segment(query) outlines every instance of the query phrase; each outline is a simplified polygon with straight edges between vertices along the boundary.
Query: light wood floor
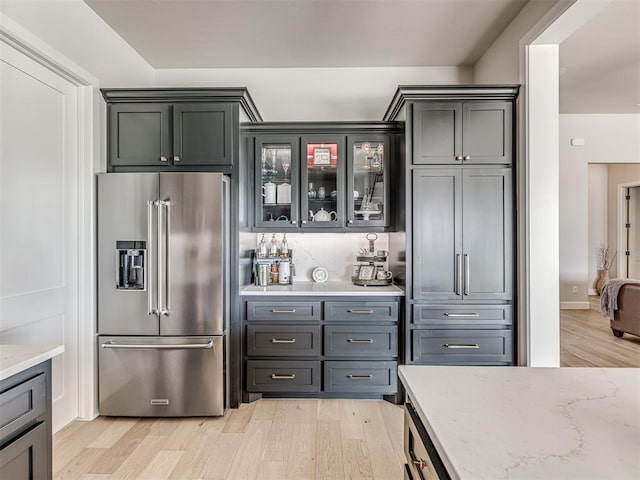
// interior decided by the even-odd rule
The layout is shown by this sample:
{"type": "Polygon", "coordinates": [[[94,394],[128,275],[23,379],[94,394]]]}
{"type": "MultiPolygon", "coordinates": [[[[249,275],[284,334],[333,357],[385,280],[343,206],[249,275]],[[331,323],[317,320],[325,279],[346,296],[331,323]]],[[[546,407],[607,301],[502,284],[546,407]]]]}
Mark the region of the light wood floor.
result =
{"type": "Polygon", "coordinates": [[[404,459],[403,448],[403,408],[382,401],[366,400],[262,400],[232,410],[223,418],[163,419],[133,419],[100,417],[92,422],[73,422],[55,434],[53,452],[54,478],[87,479],[238,479],[360,479],[402,479],[404,459]]]}
{"type": "Polygon", "coordinates": [[[600,313],[599,302],[600,296],[589,296],[590,310],[561,310],[560,321],[561,366],[574,367],[640,367],[640,337],[625,333],[622,339],[614,337],[609,325],[609,320],[600,313]]]}

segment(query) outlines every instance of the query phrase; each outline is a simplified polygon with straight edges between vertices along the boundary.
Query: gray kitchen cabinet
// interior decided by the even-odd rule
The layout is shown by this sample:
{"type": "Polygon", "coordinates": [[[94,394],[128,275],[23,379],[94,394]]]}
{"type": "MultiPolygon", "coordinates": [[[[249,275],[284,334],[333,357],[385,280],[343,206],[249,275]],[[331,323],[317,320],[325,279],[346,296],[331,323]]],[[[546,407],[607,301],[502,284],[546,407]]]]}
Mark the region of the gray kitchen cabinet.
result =
{"type": "Polygon", "coordinates": [[[480,301],[507,301],[513,298],[513,253],[512,170],[508,168],[458,168],[443,169],[422,168],[413,170],[413,200],[414,214],[412,220],[413,244],[425,246],[413,250],[413,298],[422,301],[480,301]]]}
{"type": "Polygon", "coordinates": [[[413,109],[414,164],[470,164],[511,164],[513,160],[513,107],[510,101],[490,101],[440,102],[416,102],[413,109]]]}
{"type": "Polygon", "coordinates": [[[171,125],[171,105],[162,103],[145,103],[143,104],[115,104],[109,109],[108,120],[108,133],[109,163],[113,166],[168,166],[172,148],[171,125]]]}
{"type": "Polygon", "coordinates": [[[47,361],[0,381],[0,478],[6,479],[21,478],[31,478],[44,479],[52,477],[51,404],[51,360],[47,361]]]}
{"type": "Polygon", "coordinates": [[[497,365],[512,365],[515,357],[514,332],[517,327],[514,303],[516,269],[515,250],[516,246],[513,172],[516,165],[516,100],[520,89],[517,85],[417,85],[399,86],[384,116],[385,121],[405,120],[406,124],[404,142],[400,141],[400,151],[407,152],[398,172],[404,175],[405,188],[398,197],[398,229],[407,233],[391,233],[389,241],[390,265],[397,280],[406,286],[403,360],[408,364],[497,365]],[[395,272],[407,272],[405,278],[395,272]]]}
{"type": "Polygon", "coordinates": [[[217,170],[231,173],[239,159],[239,132],[241,119],[248,122],[262,120],[246,88],[216,88],[188,89],[102,89],[102,94],[107,104],[108,130],[108,171],[148,171],[185,169],[190,170],[217,170]]]}
{"type": "Polygon", "coordinates": [[[507,365],[513,362],[512,330],[508,329],[500,330],[477,330],[468,328],[452,329],[415,330],[412,331],[412,362],[447,365],[495,365],[500,364],[507,365]]]}
{"type": "Polygon", "coordinates": [[[398,299],[393,297],[382,300],[365,297],[329,297],[325,299],[270,297],[255,297],[246,299],[244,321],[245,399],[249,401],[264,396],[290,396],[314,394],[319,397],[364,395],[377,397],[397,394],[397,359],[399,354],[398,333],[398,299]]]}

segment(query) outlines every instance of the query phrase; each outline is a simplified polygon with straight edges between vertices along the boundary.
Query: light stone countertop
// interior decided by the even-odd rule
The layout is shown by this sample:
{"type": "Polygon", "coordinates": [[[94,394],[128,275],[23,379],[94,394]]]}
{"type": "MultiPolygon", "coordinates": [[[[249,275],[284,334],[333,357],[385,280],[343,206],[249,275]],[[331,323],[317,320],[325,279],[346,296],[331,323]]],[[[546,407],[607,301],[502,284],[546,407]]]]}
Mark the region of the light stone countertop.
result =
{"type": "Polygon", "coordinates": [[[310,282],[295,282],[291,285],[282,285],[260,286],[251,285],[243,288],[240,293],[241,296],[390,296],[395,297],[400,296],[404,296],[404,290],[395,285],[383,286],[370,286],[366,287],[354,285],[350,282],[329,281],[320,283],[310,282]]]}
{"type": "Polygon", "coordinates": [[[4,344],[0,346],[0,381],[63,353],[65,347],[61,345],[10,345],[4,344]]]}
{"type": "Polygon", "coordinates": [[[507,367],[399,366],[399,376],[451,477],[461,479],[517,479],[626,479],[637,478],[640,473],[640,368],[539,368],[507,367]]]}

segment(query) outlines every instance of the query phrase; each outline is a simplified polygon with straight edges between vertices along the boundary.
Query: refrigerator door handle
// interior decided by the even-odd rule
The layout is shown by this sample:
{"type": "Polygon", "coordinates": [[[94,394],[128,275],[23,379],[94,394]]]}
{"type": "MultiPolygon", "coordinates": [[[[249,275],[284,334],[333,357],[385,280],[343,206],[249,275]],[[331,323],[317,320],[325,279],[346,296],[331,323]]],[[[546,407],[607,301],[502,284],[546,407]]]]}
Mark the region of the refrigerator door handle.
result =
{"type": "Polygon", "coordinates": [[[207,343],[201,344],[119,344],[113,341],[109,341],[101,344],[101,348],[122,349],[213,349],[213,339],[207,343]]]}
{"type": "Polygon", "coordinates": [[[164,259],[165,263],[164,268],[164,285],[166,297],[166,302],[161,314],[166,316],[170,316],[170,291],[169,282],[170,254],[171,250],[170,246],[171,204],[170,200],[162,202],[166,208],[165,243],[165,255],[164,259]]]}
{"type": "Polygon", "coordinates": [[[163,306],[164,302],[164,286],[163,284],[165,276],[165,267],[164,256],[162,223],[163,211],[162,207],[164,202],[162,201],[156,201],[157,209],[157,244],[158,251],[157,255],[158,265],[158,287],[157,291],[158,303],[157,314],[162,315],[165,311],[163,306]]]}
{"type": "Polygon", "coordinates": [[[156,202],[152,201],[147,201],[147,261],[146,259],[147,272],[146,281],[147,285],[148,307],[148,315],[155,315],[158,313],[158,309],[153,307],[153,289],[152,285],[153,277],[153,231],[152,222],[153,208],[156,202]]]}

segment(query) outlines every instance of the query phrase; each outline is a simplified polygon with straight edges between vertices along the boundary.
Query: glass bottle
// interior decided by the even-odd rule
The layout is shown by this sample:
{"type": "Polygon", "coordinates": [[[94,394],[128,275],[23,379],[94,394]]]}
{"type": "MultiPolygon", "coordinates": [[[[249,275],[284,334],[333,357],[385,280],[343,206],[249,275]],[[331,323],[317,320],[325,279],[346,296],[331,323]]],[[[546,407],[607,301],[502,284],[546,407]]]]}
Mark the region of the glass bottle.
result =
{"type": "Polygon", "coordinates": [[[272,239],[270,243],[269,250],[269,257],[273,258],[278,257],[279,252],[278,251],[278,244],[277,242],[275,232],[272,236],[272,239]]]}
{"type": "Polygon", "coordinates": [[[313,184],[312,182],[309,183],[308,194],[308,198],[316,198],[317,194],[313,184]]]}
{"type": "Polygon", "coordinates": [[[286,234],[283,234],[283,237],[281,245],[281,251],[280,255],[285,258],[289,257],[289,250],[288,243],[286,238],[286,234]]]}
{"type": "Polygon", "coordinates": [[[258,250],[257,254],[258,258],[266,258],[267,256],[267,245],[266,243],[264,234],[262,234],[262,236],[259,242],[258,246],[258,250]]]}

